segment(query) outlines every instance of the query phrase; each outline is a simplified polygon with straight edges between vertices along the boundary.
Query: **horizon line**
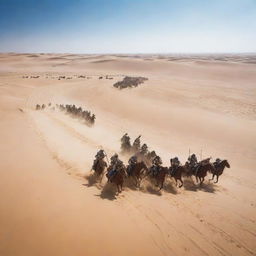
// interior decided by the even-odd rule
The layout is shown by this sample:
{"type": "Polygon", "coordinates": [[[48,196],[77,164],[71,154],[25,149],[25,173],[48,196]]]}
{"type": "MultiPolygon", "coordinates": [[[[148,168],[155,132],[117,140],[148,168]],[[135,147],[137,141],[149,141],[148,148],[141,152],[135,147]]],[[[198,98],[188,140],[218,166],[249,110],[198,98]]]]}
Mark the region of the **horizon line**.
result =
{"type": "Polygon", "coordinates": [[[7,52],[3,51],[5,52],[0,52],[0,54],[64,54],[83,55],[169,55],[206,55],[206,54],[210,55],[214,55],[233,54],[256,54],[256,50],[255,52],[250,52],[244,51],[246,52],[241,51],[237,52],[147,52],[149,53],[137,52],[132,53],[130,52],[115,52],[111,53],[105,52],[86,53],[62,52],[29,52],[9,51],[7,52]]]}

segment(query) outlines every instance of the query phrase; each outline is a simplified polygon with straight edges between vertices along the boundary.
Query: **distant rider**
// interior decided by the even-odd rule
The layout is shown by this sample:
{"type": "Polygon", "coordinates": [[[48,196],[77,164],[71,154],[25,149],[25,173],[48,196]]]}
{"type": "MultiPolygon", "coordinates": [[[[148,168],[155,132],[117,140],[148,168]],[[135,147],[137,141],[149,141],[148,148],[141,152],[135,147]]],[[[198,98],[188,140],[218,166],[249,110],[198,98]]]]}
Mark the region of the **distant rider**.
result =
{"type": "Polygon", "coordinates": [[[193,155],[189,156],[188,161],[189,166],[192,170],[196,168],[198,164],[198,162],[197,158],[195,154],[191,154],[193,155]]]}
{"type": "Polygon", "coordinates": [[[215,168],[219,166],[218,165],[221,163],[221,159],[220,158],[216,158],[215,162],[213,164],[215,168]]]}
{"type": "Polygon", "coordinates": [[[128,160],[128,164],[129,164],[127,169],[127,173],[129,177],[130,175],[131,177],[133,168],[137,163],[137,157],[138,156],[134,155],[128,160]]]}
{"type": "Polygon", "coordinates": [[[157,175],[162,164],[162,160],[161,160],[160,156],[157,155],[153,160],[152,162],[153,166],[152,165],[153,176],[156,176],[157,175]]]}
{"type": "Polygon", "coordinates": [[[123,162],[118,158],[118,154],[114,154],[110,159],[110,170],[108,174],[107,175],[110,182],[112,182],[112,180],[117,173],[117,172],[122,170],[124,166],[123,162]]]}
{"type": "Polygon", "coordinates": [[[103,149],[100,150],[96,153],[94,162],[93,163],[92,169],[95,170],[96,170],[96,167],[99,161],[103,160],[106,155],[105,154],[103,149]]]}
{"type": "Polygon", "coordinates": [[[139,152],[140,148],[140,141],[141,135],[140,135],[134,140],[133,145],[133,149],[136,151],[134,152],[139,152]]]}
{"type": "Polygon", "coordinates": [[[180,164],[180,162],[178,158],[179,157],[175,157],[170,159],[171,167],[171,175],[174,175],[176,171],[180,164]]]}
{"type": "Polygon", "coordinates": [[[148,148],[147,144],[144,143],[141,148],[140,151],[140,153],[144,156],[146,156],[148,153],[148,148]]]}

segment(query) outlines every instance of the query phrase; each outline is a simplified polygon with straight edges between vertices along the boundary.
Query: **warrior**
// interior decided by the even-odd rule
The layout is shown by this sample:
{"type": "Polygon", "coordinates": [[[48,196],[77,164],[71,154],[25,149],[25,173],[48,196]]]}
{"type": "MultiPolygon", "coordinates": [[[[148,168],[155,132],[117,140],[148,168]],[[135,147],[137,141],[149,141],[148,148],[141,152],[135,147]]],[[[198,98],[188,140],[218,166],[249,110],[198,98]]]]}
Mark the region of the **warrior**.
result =
{"type": "Polygon", "coordinates": [[[153,160],[152,162],[153,166],[151,167],[153,172],[152,171],[153,176],[156,176],[160,168],[159,168],[162,164],[162,160],[161,160],[160,156],[157,155],[153,160]]]}
{"type": "Polygon", "coordinates": [[[129,164],[127,170],[128,176],[131,176],[132,174],[132,170],[135,165],[137,162],[137,156],[135,155],[133,156],[129,159],[128,164],[129,164]]]}
{"type": "Polygon", "coordinates": [[[215,162],[213,164],[215,168],[221,163],[221,159],[220,158],[216,158],[215,162]]]}
{"type": "Polygon", "coordinates": [[[180,161],[179,161],[178,157],[175,157],[170,159],[171,167],[171,175],[174,175],[175,173],[175,172],[179,166],[180,165],[180,161]]]}
{"type": "Polygon", "coordinates": [[[148,146],[144,143],[141,148],[140,153],[144,156],[146,156],[148,153],[148,146]]]}
{"type": "Polygon", "coordinates": [[[198,162],[197,158],[195,154],[191,154],[193,155],[189,156],[188,161],[188,163],[191,169],[192,167],[192,169],[195,168],[197,166],[198,162]]]}
{"type": "Polygon", "coordinates": [[[110,166],[109,170],[110,170],[107,175],[108,178],[111,183],[113,178],[117,173],[117,172],[121,171],[124,166],[123,162],[118,158],[118,154],[113,155],[110,159],[111,163],[110,161],[110,166]]]}
{"type": "Polygon", "coordinates": [[[121,140],[121,146],[122,150],[126,151],[125,150],[129,151],[131,147],[130,140],[130,138],[126,132],[122,137],[121,140]]]}
{"type": "Polygon", "coordinates": [[[100,149],[102,150],[100,150],[96,153],[94,162],[93,163],[92,169],[95,170],[96,170],[96,167],[99,161],[103,160],[106,155],[105,156],[104,150],[100,149]]]}
{"type": "Polygon", "coordinates": [[[139,136],[134,140],[133,145],[133,149],[136,151],[134,152],[139,152],[140,146],[140,139],[141,135],[139,136]]]}

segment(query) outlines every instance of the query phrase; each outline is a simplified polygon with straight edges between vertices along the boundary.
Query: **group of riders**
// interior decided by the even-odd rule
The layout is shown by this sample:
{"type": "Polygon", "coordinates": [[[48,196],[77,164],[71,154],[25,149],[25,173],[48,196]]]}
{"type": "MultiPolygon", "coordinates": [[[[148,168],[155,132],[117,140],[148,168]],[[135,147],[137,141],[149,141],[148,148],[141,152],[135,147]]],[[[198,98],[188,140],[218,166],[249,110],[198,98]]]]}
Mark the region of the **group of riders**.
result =
{"type": "MultiPolygon", "coordinates": [[[[130,142],[130,138],[127,133],[122,136],[121,141],[121,147],[122,153],[130,153],[132,154],[128,161],[128,166],[126,167],[124,163],[120,160],[118,154],[111,156],[107,174],[107,179],[111,182],[117,173],[121,172],[126,173],[127,176],[133,176],[134,167],[140,162],[143,161],[147,166],[149,171],[148,175],[152,177],[156,177],[159,173],[162,167],[162,161],[161,156],[157,155],[155,151],[149,151],[148,146],[144,143],[141,147],[141,140],[140,142],[141,135],[136,138],[132,145],[130,142]]],[[[191,154],[188,158],[186,164],[187,170],[189,170],[188,176],[194,175],[197,176],[197,172],[200,167],[210,164],[210,159],[212,158],[207,158],[198,162],[197,156],[195,154],[191,154]]],[[[93,163],[92,170],[97,170],[97,165],[99,164],[103,167],[108,165],[104,160],[106,157],[108,162],[108,159],[106,153],[102,149],[97,152],[95,159],[93,163]]],[[[178,157],[170,158],[170,168],[168,168],[168,171],[171,176],[175,176],[175,173],[181,165],[181,163],[178,157]]],[[[221,161],[218,157],[212,165],[215,169],[221,162],[221,161]]]]}
{"type": "MultiPolygon", "coordinates": [[[[76,105],[66,104],[67,105],[61,104],[57,104],[54,106],[50,103],[48,103],[48,107],[52,108],[51,109],[51,110],[55,110],[55,107],[61,110],[62,111],[66,111],[66,112],[74,117],[76,117],[85,120],[86,123],[90,125],[92,125],[95,123],[96,115],[87,110],[83,110],[82,107],[77,107],[76,105]]],[[[36,106],[36,110],[42,110],[46,108],[47,106],[46,104],[42,104],[42,105],[37,104],[36,106]]]]}

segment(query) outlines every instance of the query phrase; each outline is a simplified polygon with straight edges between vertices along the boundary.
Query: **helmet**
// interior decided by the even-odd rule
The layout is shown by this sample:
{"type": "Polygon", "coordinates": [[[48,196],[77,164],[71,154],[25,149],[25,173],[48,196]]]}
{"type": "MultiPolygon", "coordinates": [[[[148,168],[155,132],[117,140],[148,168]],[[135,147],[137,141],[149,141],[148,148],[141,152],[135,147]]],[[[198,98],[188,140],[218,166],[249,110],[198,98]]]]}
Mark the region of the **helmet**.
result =
{"type": "Polygon", "coordinates": [[[191,157],[195,157],[195,154],[192,154],[191,157]]]}

